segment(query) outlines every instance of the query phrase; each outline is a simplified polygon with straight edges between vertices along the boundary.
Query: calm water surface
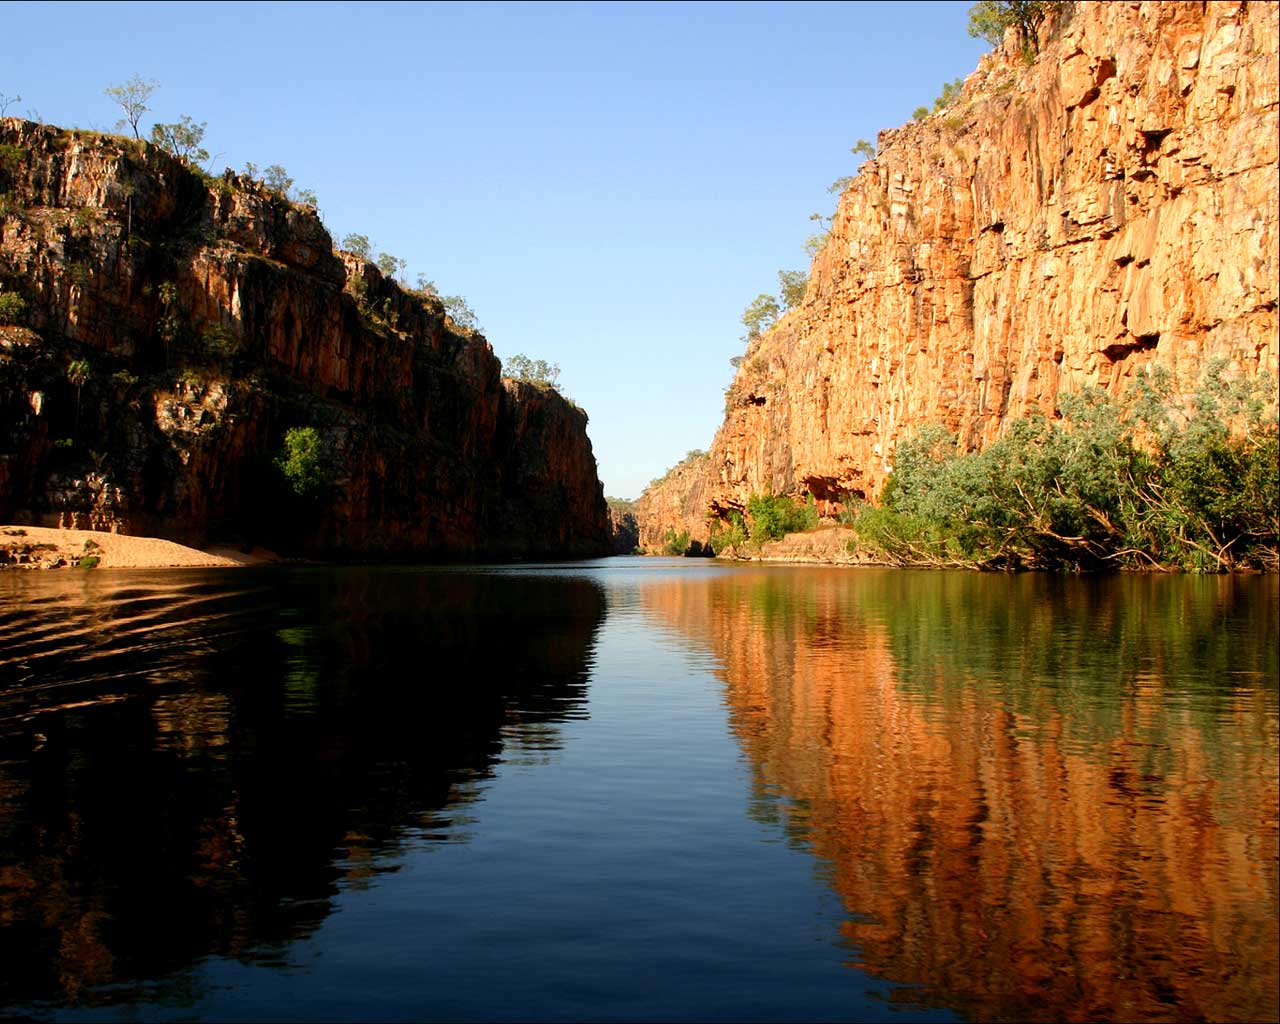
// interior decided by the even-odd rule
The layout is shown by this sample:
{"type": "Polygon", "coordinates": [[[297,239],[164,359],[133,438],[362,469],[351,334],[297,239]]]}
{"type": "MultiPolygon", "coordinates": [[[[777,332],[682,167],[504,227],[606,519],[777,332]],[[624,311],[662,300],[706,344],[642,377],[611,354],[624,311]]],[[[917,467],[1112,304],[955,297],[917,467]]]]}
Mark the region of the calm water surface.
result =
{"type": "Polygon", "coordinates": [[[749,568],[664,559],[478,569],[334,568],[0,574],[0,1013],[67,1019],[274,1018],[1260,1020],[1277,1019],[1278,583],[1277,578],[1070,578],[808,568],[749,568]]]}

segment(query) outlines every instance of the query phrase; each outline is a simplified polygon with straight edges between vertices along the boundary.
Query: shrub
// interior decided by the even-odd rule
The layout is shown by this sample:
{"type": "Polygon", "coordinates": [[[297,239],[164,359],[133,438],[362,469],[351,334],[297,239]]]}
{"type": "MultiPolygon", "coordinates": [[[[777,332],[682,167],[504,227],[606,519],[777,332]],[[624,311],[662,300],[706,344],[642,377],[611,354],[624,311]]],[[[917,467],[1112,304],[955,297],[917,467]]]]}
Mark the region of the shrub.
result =
{"type": "Polygon", "coordinates": [[[504,366],[504,375],[510,378],[553,390],[559,391],[558,379],[561,371],[558,365],[541,359],[533,360],[523,354],[516,354],[508,359],[504,366]]]}
{"type": "Polygon", "coordinates": [[[811,494],[806,502],[798,505],[789,496],[768,494],[762,495],[752,495],[747,502],[747,514],[750,520],[750,538],[757,542],[781,538],[788,533],[804,531],[816,527],[818,519],[816,505],[811,494]]]}
{"type": "Polygon", "coordinates": [[[673,528],[669,528],[663,536],[663,554],[671,556],[683,556],[688,550],[690,546],[690,539],[688,531],[676,532],[673,528]]]}
{"type": "Polygon", "coordinates": [[[84,569],[90,569],[97,568],[100,563],[100,556],[96,555],[88,555],[81,558],[77,567],[84,569]]]}
{"type": "Polygon", "coordinates": [[[329,463],[332,457],[318,431],[313,427],[290,428],[285,435],[282,449],[275,459],[275,464],[282,474],[290,490],[299,497],[305,498],[317,495],[329,485],[332,479],[329,463]]]}
{"type": "Polygon", "coordinates": [[[18,323],[26,307],[25,302],[20,295],[12,292],[0,292],[0,325],[12,325],[18,323]]]}
{"type": "Polygon", "coordinates": [[[1280,565],[1280,446],[1274,409],[1267,415],[1270,383],[1265,380],[1223,381],[1221,364],[1213,365],[1196,391],[1190,416],[1166,374],[1142,375],[1125,405],[1094,389],[1061,398],[1062,422],[1038,415],[1014,422],[1005,437],[977,453],[961,455],[946,430],[933,426],[900,445],[878,509],[864,510],[855,524],[861,539],[895,562],[994,568],[1053,567],[1080,569],[1152,565],[1198,570],[1280,565]]]}
{"type": "Polygon", "coordinates": [[[728,515],[729,525],[719,529],[712,534],[710,541],[713,552],[718,555],[725,551],[744,545],[749,539],[748,531],[741,512],[733,511],[728,515]]]}
{"type": "Polygon", "coordinates": [[[781,311],[778,301],[774,296],[761,292],[747,307],[742,314],[741,321],[748,330],[743,340],[750,341],[772,326],[779,316],[781,311]]]}

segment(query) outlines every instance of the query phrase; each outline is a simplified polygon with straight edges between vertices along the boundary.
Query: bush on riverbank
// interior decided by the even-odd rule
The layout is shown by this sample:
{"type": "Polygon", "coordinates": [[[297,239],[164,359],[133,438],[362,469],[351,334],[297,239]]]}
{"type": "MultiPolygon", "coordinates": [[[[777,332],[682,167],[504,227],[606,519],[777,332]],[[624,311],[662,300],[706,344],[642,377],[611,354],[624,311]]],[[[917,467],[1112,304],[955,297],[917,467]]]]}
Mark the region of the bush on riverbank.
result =
{"type": "Polygon", "coordinates": [[[1162,568],[1204,572],[1280,567],[1280,459],[1274,386],[1270,379],[1225,380],[1222,363],[1215,363],[1192,396],[1179,392],[1171,375],[1159,368],[1141,377],[1122,403],[1095,389],[1061,398],[1061,420],[1038,415],[1013,423],[1008,435],[979,452],[959,455],[954,439],[942,427],[928,427],[897,447],[894,472],[885,484],[881,507],[863,509],[855,521],[860,540],[895,564],[1006,568],[1162,568]]]}

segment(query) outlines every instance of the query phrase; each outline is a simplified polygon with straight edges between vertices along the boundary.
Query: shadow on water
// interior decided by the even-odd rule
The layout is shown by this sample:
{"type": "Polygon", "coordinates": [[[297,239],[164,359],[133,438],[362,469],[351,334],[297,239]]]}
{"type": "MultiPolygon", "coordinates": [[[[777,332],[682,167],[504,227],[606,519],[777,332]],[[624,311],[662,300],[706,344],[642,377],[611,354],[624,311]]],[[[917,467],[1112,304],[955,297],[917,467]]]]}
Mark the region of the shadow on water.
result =
{"type": "Polygon", "coordinates": [[[985,1020],[1275,1020],[1277,1011],[1278,596],[1276,578],[1070,578],[930,572],[759,569],[645,587],[641,597],[652,619],[709,645],[721,662],[731,726],[753,769],[752,814],[812,853],[846,909],[842,931],[851,964],[904,986],[904,1002],[946,1006],[985,1020]]]}
{"type": "Polygon", "coordinates": [[[545,575],[375,569],[63,574],[0,578],[0,963],[0,1005],[38,1000],[73,1006],[132,999],[131,984],[181,971],[208,954],[269,962],[327,918],[338,890],[395,868],[406,845],[465,841],[466,807],[500,758],[522,749],[543,756],[558,745],[557,723],[586,715],[586,684],[597,631],[606,614],[603,590],[588,579],[545,575]]]}

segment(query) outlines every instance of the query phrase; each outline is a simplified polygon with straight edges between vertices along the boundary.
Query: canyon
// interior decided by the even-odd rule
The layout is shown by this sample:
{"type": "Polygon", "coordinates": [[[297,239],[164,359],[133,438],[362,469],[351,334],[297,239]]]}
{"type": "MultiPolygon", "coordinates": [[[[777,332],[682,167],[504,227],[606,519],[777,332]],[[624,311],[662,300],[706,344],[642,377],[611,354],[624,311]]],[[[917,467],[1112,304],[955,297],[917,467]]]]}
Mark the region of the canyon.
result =
{"type": "Polygon", "coordinates": [[[1220,360],[1229,376],[1254,376],[1280,368],[1277,328],[1278,256],[1278,3],[1066,3],[1042,25],[1039,52],[1029,61],[1014,32],[979,64],[951,105],[878,137],[876,151],[841,194],[826,243],[812,261],[804,300],[749,343],[726,395],[724,420],[707,455],[681,463],[642,494],[637,509],[642,549],[660,552],[665,535],[684,533],[700,544],[753,494],[812,495],[825,518],[879,497],[898,443],[925,424],[941,423],[957,436],[961,450],[977,450],[1002,436],[1012,422],[1034,411],[1054,415],[1058,396],[1092,386],[1120,396],[1141,370],[1165,366],[1189,393],[1210,364],[1220,360]]]}
{"type": "Polygon", "coordinates": [[[360,256],[338,251],[315,210],[230,169],[216,179],[144,141],[9,118],[0,122],[0,384],[0,522],[149,535],[200,546],[215,542],[254,545],[315,557],[468,559],[589,556],[608,552],[611,528],[583,411],[552,388],[505,377],[484,335],[452,321],[435,294],[409,291],[360,256]],[[291,431],[313,440],[310,487],[293,489],[280,469],[291,431]]]}

